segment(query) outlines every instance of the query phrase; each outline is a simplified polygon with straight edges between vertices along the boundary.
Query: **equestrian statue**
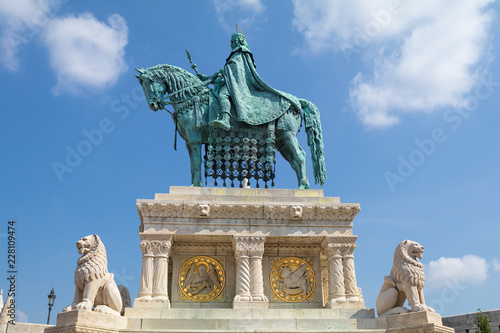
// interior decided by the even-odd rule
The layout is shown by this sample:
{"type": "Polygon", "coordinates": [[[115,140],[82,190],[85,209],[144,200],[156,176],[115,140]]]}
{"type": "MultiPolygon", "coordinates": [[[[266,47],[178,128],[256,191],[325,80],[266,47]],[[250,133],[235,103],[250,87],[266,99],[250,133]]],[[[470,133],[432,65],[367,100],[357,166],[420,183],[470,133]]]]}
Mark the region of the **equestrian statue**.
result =
{"type": "Polygon", "coordinates": [[[199,73],[196,64],[192,63],[191,55],[186,51],[196,75],[176,66],[165,64],[144,68],[136,69],[150,109],[154,111],[164,109],[171,113],[178,133],[185,141],[190,156],[191,186],[202,186],[202,144],[205,145],[204,165],[205,169],[205,178],[213,177],[217,187],[217,179],[230,180],[233,187],[233,180],[240,181],[240,187],[243,180],[252,178],[264,181],[266,185],[269,180],[274,186],[275,152],[276,148],[290,164],[297,176],[299,189],[309,188],[306,170],[306,154],[297,140],[297,133],[304,122],[313,163],[315,182],[323,185],[326,178],[323,143],[319,111],[313,103],[270,87],[257,74],[253,56],[245,37],[241,31],[231,36],[231,52],[223,68],[210,76],[199,73]],[[164,108],[168,105],[173,105],[173,113],[164,108]]]}

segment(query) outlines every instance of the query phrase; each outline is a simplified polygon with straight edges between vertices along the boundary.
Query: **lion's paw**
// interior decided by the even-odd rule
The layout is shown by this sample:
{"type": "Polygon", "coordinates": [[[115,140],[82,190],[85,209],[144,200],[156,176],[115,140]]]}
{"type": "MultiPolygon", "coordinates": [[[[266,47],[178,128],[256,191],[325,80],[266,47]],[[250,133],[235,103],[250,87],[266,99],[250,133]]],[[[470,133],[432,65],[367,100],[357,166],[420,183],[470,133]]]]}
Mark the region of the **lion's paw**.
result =
{"type": "Polygon", "coordinates": [[[430,308],[428,307],[424,304],[415,304],[412,308],[412,312],[429,311],[430,308]]]}
{"type": "Polygon", "coordinates": [[[88,301],[83,301],[79,303],[74,307],[77,310],[82,310],[91,311],[92,309],[92,303],[88,301]]]}

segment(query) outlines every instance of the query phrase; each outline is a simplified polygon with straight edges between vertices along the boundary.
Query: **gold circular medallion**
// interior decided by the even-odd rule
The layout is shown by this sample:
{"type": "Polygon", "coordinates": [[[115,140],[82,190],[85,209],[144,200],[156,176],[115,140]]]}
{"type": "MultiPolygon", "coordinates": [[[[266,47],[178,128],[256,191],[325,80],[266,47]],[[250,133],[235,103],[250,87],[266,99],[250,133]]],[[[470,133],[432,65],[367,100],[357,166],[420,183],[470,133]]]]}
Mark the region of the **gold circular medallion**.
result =
{"type": "Polygon", "coordinates": [[[300,302],[309,298],[314,291],[316,278],[312,266],[306,261],[302,259],[294,257],[287,257],[277,261],[272,267],[270,275],[270,283],[273,293],[281,300],[287,302],[300,302]]]}
{"type": "Polygon", "coordinates": [[[223,267],[216,259],[205,256],[198,256],[187,259],[181,267],[179,274],[179,286],[183,295],[189,299],[198,302],[207,302],[213,300],[219,296],[224,288],[225,284],[225,273],[223,267]]]}

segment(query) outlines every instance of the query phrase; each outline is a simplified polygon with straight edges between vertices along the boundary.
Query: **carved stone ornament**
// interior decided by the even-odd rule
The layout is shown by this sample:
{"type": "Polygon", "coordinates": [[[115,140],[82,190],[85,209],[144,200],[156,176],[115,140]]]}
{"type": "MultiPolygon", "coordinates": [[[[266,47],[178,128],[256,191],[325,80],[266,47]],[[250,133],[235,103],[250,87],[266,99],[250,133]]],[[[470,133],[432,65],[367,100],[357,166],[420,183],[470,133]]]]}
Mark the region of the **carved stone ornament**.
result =
{"type": "Polygon", "coordinates": [[[184,216],[195,217],[199,218],[202,217],[209,217],[210,213],[210,205],[206,204],[185,204],[184,207],[184,216]]]}
{"type": "Polygon", "coordinates": [[[166,202],[150,201],[148,202],[138,202],[137,207],[141,220],[145,217],[155,217],[174,218],[178,217],[191,218],[238,219],[251,217],[255,219],[288,220],[325,220],[348,221],[353,220],[360,210],[359,205],[347,204],[336,206],[326,204],[322,206],[313,206],[290,204],[275,206],[261,203],[247,204],[227,204],[223,203],[209,204],[191,204],[179,202],[166,202]]]}
{"type": "Polygon", "coordinates": [[[303,210],[301,206],[296,205],[292,205],[290,209],[291,209],[290,214],[292,219],[300,219],[302,218],[302,214],[303,210]]]}
{"type": "Polygon", "coordinates": [[[316,281],[316,277],[313,269],[311,263],[306,260],[294,257],[287,257],[282,259],[274,258],[275,263],[272,266],[270,274],[270,284],[274,295],[278,300],[288,302],[301,302],[309,298],[314,292],[316,281]]]}
{"type": "Polygon", "coordinates": [[[206,302],[218,299],[224,288],[226,279],[223,266],[219,261],[214,258],[206,256],[198,256],[187,259],[183,264],[179,272],[179,285],[182,295],[188,299],[197,302],[206,302]]]}

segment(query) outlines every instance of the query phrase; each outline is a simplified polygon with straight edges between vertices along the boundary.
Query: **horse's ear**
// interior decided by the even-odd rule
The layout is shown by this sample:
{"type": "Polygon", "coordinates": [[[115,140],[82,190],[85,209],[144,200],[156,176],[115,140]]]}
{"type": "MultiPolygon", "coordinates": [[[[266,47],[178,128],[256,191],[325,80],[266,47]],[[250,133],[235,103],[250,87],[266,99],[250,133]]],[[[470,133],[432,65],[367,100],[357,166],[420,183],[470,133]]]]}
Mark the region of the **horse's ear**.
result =
{"type": "Polygon", "coordinates": [[[135,70],[139,72],[141,74],[145,73],[144,72],[144,69],[142,68],[139,69],[135,68],[135,70]]]}
{"type": "Polygon", "coordinates": [[[136,75],[134,76],[140,80],[142,78],[138,75],[136,75]]]}

